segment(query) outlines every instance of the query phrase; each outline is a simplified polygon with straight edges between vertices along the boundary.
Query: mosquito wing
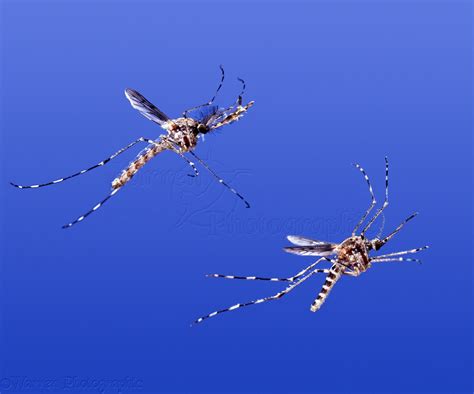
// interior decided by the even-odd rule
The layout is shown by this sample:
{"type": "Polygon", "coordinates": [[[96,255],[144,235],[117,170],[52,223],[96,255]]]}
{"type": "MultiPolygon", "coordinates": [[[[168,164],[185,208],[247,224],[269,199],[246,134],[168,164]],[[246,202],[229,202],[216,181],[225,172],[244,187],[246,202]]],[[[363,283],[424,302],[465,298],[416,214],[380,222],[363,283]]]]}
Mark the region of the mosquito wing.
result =
{"type": "Polygon", "coordinates": [[[144,116],[148,119],[160,125],[162,125],[170,119],[170,118],[149,101],[142,95],[138,92],[132,89],[125,89],[125,95],[130,102],[133,108],[137,110],[144,116]]]}
{"type": "Polygon", "coordinates": [[[336,245],[330,244],[324,245],[303,247],[305,246],[297,247],[287,247],[283,248],[286,252],[298,255],[305,256],[318,256],[323,257],[328,256],[335,253],[336,245]]]}
{"type": "Polygon", "coordinates": [[[315,246],[323,244],[328,244],[327,242],[315,240],[299,236],[293,235],[288,235],[287,238],[289,241],[295,245],[300,246],[315,246]]]}
{"type": "Polygon", "coordinates": [[[314,240],[298,236],[287,236],[288,240],[294,244],[299,246],[285,247],[284,250],[289,253],[306,256],[328,256],[335,253],[336,247],[337,249],[337,244],[326,242],[314,240]]]}

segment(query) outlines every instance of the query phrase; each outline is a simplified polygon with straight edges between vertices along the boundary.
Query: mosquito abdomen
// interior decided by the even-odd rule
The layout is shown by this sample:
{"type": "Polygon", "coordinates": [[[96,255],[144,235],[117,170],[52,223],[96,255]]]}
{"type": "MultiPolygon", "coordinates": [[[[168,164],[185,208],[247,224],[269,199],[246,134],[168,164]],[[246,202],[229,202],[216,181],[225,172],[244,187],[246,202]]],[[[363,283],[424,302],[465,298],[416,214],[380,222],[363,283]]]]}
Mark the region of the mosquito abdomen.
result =
{"type": "Polygon", "coordinates": [[[130,181],[135,174],[149,161],[164,150],[166,148],[161,144],[156,144],[149,147],[132,162],[129,165],[119,176],[112,181],[112,189],[118,189],[125,185],[129,181],[130,181]]]}
{"type": "Polygon", "coordinates": [[[343,272],[343,267],[339,264],[334,264],[331,268],[327,276],[324,284],[320,292],[317,297],[313,302],[310,309],[313,313],[320,309],[335,284],[341,276],[343,272]]]}

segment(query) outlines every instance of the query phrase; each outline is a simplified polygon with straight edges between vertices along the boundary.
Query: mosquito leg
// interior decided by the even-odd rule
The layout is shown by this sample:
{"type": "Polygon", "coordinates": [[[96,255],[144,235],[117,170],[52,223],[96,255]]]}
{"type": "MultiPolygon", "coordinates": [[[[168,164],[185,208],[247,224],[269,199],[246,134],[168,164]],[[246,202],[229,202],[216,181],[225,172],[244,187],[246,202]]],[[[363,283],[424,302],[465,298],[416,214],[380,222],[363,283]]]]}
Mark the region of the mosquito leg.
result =
{"type": "Polygon", "coordinates": [[[68,176],[49,182],[41,184],[31,185],[20,185],[10,182],[12,186],[22,189],[33,188],[38,188],[55,184],[60,183],[64,181],[83,174],[92,170],[99,167],[103,166],[138,143],[143,142],[154,143],[154,141],[143,137],[139,138],[128,145],[118,151],[106,159],[93,166],[68,176]]]}
{"type": "Polygon", "coordinates": [[[418,252],[429,248],[429,246],[425,246],[417,248],[416,248],[404,251],[396,252],[383,255],[375,256],[372,257],[371,260],[377,260],[381,258],[386,258],[395,256],[399,256],[403,255],[416,253],[418,252]]]}
{"type": "Polygon", "coordinates": [[[162,142],[166,142],[167,143],[167,147],[177,154],[184,160],[188,163],[188,164],[193,170],[194,174],[186,174],[191,177],[195,177],[199,176],[199,172],[196,167],[194,162],[193,162],[186,157],[183,153],[179,147],[178,143],[168,136],[162,136],[160,142],[154,141],[153,142],[154,145],[158,145],[162,142]]]}
{"type": "Polygon", "coordinates": [[[351,267],[350,266],[346,264],[341,262],[340,260],[334,259],[325,258],[326,260],[330,262],[334,265],[338,265],[345,268],[343,272],[341,273],[344,275],[353,276],[351,277],[356,277],[360,275],[360,273],[359,269],[351,267]]]}
{"type": "MultiPolygon", "coordinates": [[[[266,277],[246,276],[223,275],[221,274],[209,274],[205,276],[215,278],[235,279],[244,280],[260,280],[264,281],[285,282],[294,282],[309,271],[313,269],[319,262],[324,259],[320,259],[316,261],[316,262],[305,268],[294,276],[286,278],[270,278],[266,277]]],[[[330,271],[327,269],[317,269],[314,271],[321,273],[327,273],[330,271]]]]}
{"type": "Polygon", "coordinates": [[[217,182],[221,183],[223,185],[243,201],[246,206],[246,208],[250,208],[250,204],[247,201],[237,190],[233,188],[229,185],[213,171],[210,167],[193,152],[189,151],[190,154],[192,155],[219,181],[217,182]]]}
{"type": "Polygon", "coordinates": [[[215,316],[222,313],[235,310],[244,307],[256,304],[264,303],[265,302],[279,299],[293,290],[297,286],[304,282],[317,271],[312,271],[307,274],[297,281],[292,283],[286,288],[275,295],[248,302],[244,303],[240,303],[232,306],[231,307],[213,312],[205,316],[199,318],[195,320],[193,324],[197,324],[207,319],[215,316]]]}
{"type": "Polygon", "coordinates": [[[241,81],[242,85],[242,90],[238,96],[236,103],[239,106],[243,105],[242,104],[242,98],[246,88],[246,85],[244,80],[240,78],[237,78],[240,83],[241,81]]]}
{"type": "Polygon", "coordinates": [[[415,217],[416,217],[418,213],[416,212],[411,215],[406,219],[391,233],[383,239],[379,241],[377,241],[376,250],[380,249],[383,245],[384,245],[403,228],[405,224],[415,217]]]}
{"type": "MultiPolygon", "coordinates": [[[[221,111],[223,115],[223,116],[227,117],[231,114],[228,113],[236,111],[234,109],[236,106],[241,107],[242,103],[242,97],[245,91],[246,87],[245,81],[241,78],[237,78],[237,79],[242,85],[242,89],[236,101],[232,105],[227,108],[226,108],[221,111]]],[[[253,106],[253,101],[252,104],[253,106]]]]}
{"type": "Polygon", "coordinates": [[[94,206],[94,207],[84,214],[73,221],[67,224],[62,226],[63,229],[69,228],[78,223],[82,221],[88,216],[97,210],[120,190],[120,188],[115,188],[117,189],[112,190],[110,194],[105,198],[94,206]]]}
{"type": "Polygon", "coordinates": [[[194,162],[191,161],[185,156],[181,153],[178,153],[188,164],[193,169],[194,173],[195,174],[186,174],[190,177],[195,177],[199,176],[199,172],[196,167],[194,163],[194,162]]]}
{"type": "MultiPolygon", "coordinates": [[[[245,276],[221,275],[223,274],[210,274],[205,276],[208,276],[206,277],[219,278],[231,279],[248,280],[273,281],[274,282],[293,282],[299,277],[297,276],[286,278],[280,278],[272,277],[274,278],[267,277],[245,276]]],[[[316,272],[323,273],[329,273],[329,269],[317,269],[316,272]]]]}
{"type": "Polygon", "coordinates": [[[407,258],[400,257],[398,258],[394,258],[372,259],[371,262],[377,262],[375,263],[382,262],[416,262],[421,263],[421,260],[419,259],[407,258]]]}
{"type": "Polygon", "coordinates": [[[375,214],[362,231],[360,235],[364,235],[365,233],[371,226],[382,212],[386,209],[389,204],[388,197],[389,166],[387,157],[385,157],[385,198],[383,206],[377,210],[375,214]]]}
{"type": "Polygon", "coordinates": [[[365,171],[360,165],[356,163],[354,165],[363,175],[366,181],[371,195],[371,200],[372,198],[371,204],[368,208],[365,213],[357,224],[353,230],[352,235],[354,236],[359,227],[360,227],[367,217],[376,204],[376,200],[370,181],[368,176],[365,171]]]}
{"type": "Polygon", "coordinates": [[[224,69],[222,65],[220,65],[221,75],[221,79],[217,89],[216,90],[214,95],[208,102],[191,108],[183,112],[183,117],[186,118],[188,113],[197,109],[207,106],[212,105],[218,93],[222,87],[224,80],[225,76],[224,69]]]}
{"type": "Polygon", "coordinates": [[[382,222],[379,230],[376,236],[377,239],[381,239],[380,238],[383,232],[386,220],[385,216],[382,212],[382,222]]]}

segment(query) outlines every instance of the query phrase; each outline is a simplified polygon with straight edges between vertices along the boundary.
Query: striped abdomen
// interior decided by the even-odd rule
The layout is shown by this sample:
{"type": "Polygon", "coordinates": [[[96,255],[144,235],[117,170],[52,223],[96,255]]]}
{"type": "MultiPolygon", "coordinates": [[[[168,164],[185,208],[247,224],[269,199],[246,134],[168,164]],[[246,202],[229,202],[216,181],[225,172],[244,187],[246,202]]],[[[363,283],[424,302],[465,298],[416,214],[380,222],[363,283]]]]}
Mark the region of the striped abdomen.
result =
{"type": "Polygon", "coordinates": [[[345,267],[339,264],[335,264],[331,267],[324,284],[320,292],[317,297],[312,304],[310,309],[313,313],[320,309],[335,284],[341,276],[345,267]]]}
{"type": "Polygon", "coordinates": [[[164,150],[167,148],[162,144],[157,144],[149,147],[132,162],[129,165],[118,177],[113,180],[112,185],[113,190],[118,189],[125,185],[129,181],[130,181],[135,174],[149,161],[164,150]]]}

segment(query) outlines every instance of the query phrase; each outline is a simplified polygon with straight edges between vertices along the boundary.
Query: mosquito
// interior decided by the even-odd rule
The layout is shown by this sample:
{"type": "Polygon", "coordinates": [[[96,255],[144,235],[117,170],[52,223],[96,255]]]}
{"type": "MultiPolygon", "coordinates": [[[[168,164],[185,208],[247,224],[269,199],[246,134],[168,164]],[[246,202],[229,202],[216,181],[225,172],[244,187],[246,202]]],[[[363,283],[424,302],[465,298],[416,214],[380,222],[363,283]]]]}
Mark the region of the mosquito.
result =
{"type": "Polygon", "coordinates": [[[389,262],[421,262],[417,259],[403,257],[409,254],[413,254],[428,248],[428,246],[397,252],[375,256],[369,256],[370,252],[379,250],[401,230],[405,224],[415,217],[418,213],[414,213],[407,218],[393,231],[383,238],[377,236],[371,240],[365,235],[376,220],[389,205],[388,194],[388,179],[389,172],[388,159],[385,157],[385,199],[383,204],[376,212],[358,234],[358,232],[376,204],[376,199],[368,176],[363,168],[358,164],[353,164],[363,175],[367,183],[371,198],[371,203],[349,237],[340,243],[334,243],[316,240],[298,236],[291,235],[286,238],[295,246],[285,247],[283,251],[302,256],[318,256],[318,260],[291,277],[285,278],[274,278],[251,276],[239,276],[216,274],[207,275],[207,277],[246,280],[256,280],[278,282],[289,282],[288,287],[274,295],[244,303],[239,303],[225,309],[215,311],[194,321],[194,324],[200,323],[207,319],[222,313],[235,310],[244,307],[269,301],[280,299],[315,274],[320,273],[326,274],[326,279],[318,295],[311,305],[310,309],[313,313],[319,310],[335,285],[343,275],[347,275],[356,277],[370,268],[372,263],[389,262]],[[331,262],[330,268],[317,268],[317,264],[324,261],[331,262]]]}
{"type": "Polygon", "coordinates": [[[197,161],[220,183],[238,197],[247,208],[251,206],[241,194],[227,183],[202,160],[193,152],[200,137],[204,137],[208,133],[239,120],[255,102],[251,101],[242,106],[242,97],[245,91],[246,84],[242,79],[237,78],[242,85],[242,89],[235,102],[227,108],[221,108],[213,104],[223,84],[225,76],[223,65],[220,65],[221,79],[213,97],[206,103],[193,107],[183,112],[181,117],[172,119],[150,102],[138,92],[132,89],[125,89],[125,95],[133,108],[137,110],[148,119],[162,127],[168,133],[159,136],[156,140],[143,137],[139,138],[122,148],[106,159],[88,168],[65,177],[41,184],[27,185],[19,185],[11,182],[12,186],[21,189],[34,189],[57,184],[103,166],[137,144],[144,143],[149,144],[112,182],[112,190],[107,196],[88,211],[62,227],[69,228],[83,220],[97,210],[131,180],[136,173],[148,162],[163,151],[169,150],[179,155],[192,169],[194,174],[187,174],[193,177],[200,175],[194,163],[184,154],[188,153],[197,161]],[[193,117],[188,114],[197,114],[193,117]]]}

